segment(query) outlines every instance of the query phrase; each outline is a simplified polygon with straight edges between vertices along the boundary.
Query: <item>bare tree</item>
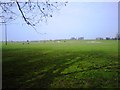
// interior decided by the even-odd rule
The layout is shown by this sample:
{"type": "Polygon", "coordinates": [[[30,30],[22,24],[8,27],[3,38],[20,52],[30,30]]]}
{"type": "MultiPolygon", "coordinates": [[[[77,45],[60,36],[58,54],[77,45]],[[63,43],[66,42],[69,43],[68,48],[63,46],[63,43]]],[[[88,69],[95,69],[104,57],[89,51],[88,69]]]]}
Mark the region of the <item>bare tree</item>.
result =
{"type": "Polygon", "coordinates": [[[7,20],[7,21],[11,19],[13,20],[17,18],[19,15],[14,8],[17,8],[19,11],[25,22],[29,25],[34,26],[40,22],[43,21],[47,21],[48,16],[49,17],[52,17],[52,15],[55,10],[59,10],[60,6],[66,5],[67,2],[50,2],[50,0],[45,0],[42,2],[38,2],[41,0],[37,1],[39,0],[35,1],[37,0],[26,0],[26,2],[20,2],[17,0],[10,0],[10,2],[1,2],[0,0],[0,7],[1,11],[0,14],[4,15],[7,20]]]}
{"type": "Polygon", "coordinates": [[[4,2],[0,1],[0,19],[2,16],[3,21],[1,22],[7,24],[5,23],[9,22],[13,20],[16,20],[16,18],[21,17],[22,17],[26,24],[29,25],[35,29],[33,30],[36,30],[37,31],[35,27],[38,23],[43,22],[47,22],[47,20],[49,17],[53,17],[53,12],[57,10],[60,10],[61,6],[66,6],[66,3],[68,2],[52,2],[49,0],[25,0],[25,2],[21,2],[18,0],[9,0],[9,2],[4,2]]]}

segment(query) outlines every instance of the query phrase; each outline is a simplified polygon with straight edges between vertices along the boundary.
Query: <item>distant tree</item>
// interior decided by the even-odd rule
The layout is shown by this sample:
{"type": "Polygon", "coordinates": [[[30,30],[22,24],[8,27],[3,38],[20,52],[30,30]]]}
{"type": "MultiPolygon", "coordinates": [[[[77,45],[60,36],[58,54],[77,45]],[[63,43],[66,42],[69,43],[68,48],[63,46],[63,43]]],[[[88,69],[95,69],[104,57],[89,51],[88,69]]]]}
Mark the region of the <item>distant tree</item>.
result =
{"type": "Polygon", "coordinates": [[[120,33],[118,32],[116,36],[117,39],[120,40],[120,33]]]}
{"type": "Polygon", "coordinates": [[[116,36],[114,39],[115,40],[117,40],[116,36]]]}
{"type": "Polygon", "coordinates": [[[27,40],[27,44],[29,44],[29,40],[27,40]]]}
{"type": "Polygon", "coordinates": [[[111,38],[111,40],[118,40],[116,39],[118,38],[115,37],[111,38]]]}
{"type": "Polygon", "coordinates": [[[110,40],[110,37],[106,37],[106,40],[110,40]]]}

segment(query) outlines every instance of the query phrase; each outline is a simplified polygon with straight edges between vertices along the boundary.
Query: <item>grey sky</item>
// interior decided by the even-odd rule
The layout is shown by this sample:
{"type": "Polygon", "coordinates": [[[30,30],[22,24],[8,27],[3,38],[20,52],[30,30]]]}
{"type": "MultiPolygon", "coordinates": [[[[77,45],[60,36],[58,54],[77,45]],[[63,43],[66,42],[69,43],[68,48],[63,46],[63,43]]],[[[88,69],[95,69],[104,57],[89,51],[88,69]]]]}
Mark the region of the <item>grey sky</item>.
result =
{"type": "MultiPolygon", "coordinates": [[[[43,23],[42,23],[38,26],[37,27],[38,32],[42,33],[40,34],[36,33],[34,29],[29,26],[26,25],[22,19],[16,20],[13,24],[9,24],[7,27],[8,33],[8,40],[30,40],[35,40],[54,39],[68,39],[72,37],[80,37],[82,36],[86,38],[84,39],[94,39],[97,37],[104,37],[102,38],[109,37],[115,37],[115,36],[118,31],[118,3],[116,2],[69,2],[66,7],[62,7],[60,11],[54,13],[52,18],[49,18],[47,24],[43,23]]],[[[4,32],[2,32],[3,36],[2,36],[4,41],[4,32]]]]}

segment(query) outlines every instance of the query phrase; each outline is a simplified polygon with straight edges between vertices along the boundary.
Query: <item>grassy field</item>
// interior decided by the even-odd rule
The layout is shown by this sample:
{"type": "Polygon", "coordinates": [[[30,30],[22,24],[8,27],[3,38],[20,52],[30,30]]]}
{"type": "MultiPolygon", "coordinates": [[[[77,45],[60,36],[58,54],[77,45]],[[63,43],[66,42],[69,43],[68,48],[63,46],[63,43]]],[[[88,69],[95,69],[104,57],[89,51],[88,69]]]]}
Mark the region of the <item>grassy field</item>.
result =
{"type": "Polygon", "coordinates": [[[96,88],[94,87],[103,88],[114,88],[118,87],[118,74],[119,70],[118,65],[118,41],[116,40],[109,40],[93,41],[87,40],[81,41],[76,40],[72,41],[68,41],[64,42],[65,41],[57,42],[50,41],[46,42],[42,42],[26,44],[22,45],[22,43],[9,43],[7,46],[3,44],[2,48],[3,54],[2,58],[3,58],[2,62],[3,72],[3,88],[90,88],[96,88]]]}

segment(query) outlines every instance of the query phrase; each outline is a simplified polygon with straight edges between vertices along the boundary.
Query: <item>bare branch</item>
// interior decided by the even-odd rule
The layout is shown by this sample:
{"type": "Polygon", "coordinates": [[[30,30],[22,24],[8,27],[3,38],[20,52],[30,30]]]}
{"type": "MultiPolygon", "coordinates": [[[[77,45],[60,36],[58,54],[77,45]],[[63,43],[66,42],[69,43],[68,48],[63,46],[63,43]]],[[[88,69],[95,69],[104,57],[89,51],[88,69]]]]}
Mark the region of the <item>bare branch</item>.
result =
{"type": "Polygon", "coordinates": [[[28,25],[32,26],[37,33],[39,33],[34,26],[35,26],[35,25],[31,23],[31,22],[27,20],[20,6],[18,1],[16,0],[17,5],[19,10],[20,10],[21,13],[23,18],[28,25]]]}
{"type": "Polygon", "coordinates": [[[0,9],[2,9],[2,12],[0,11],[1,14],[5,13],[3,14],[10,19],[15,19],[15,17],[20,16],[18,15],[22,16],[23,20],[27,23],[25,24],[32,26],[35,30],[35,27],[38,23],[43,22],[45,22],[46,23],[49,17],[53,17],[53,12],[57,10],[58,11],[60,7],[61,6],[66,5],[66,2],[50,2],[50,0],[45,0],[44,2],[40,2],[37,0],[37,2],[33,2],[32,0],[28,0],[25,2],[20,2],[17,0],[13,0],[13,2],[0,2],[0,9]],[[18,12],[14,11],[15,9],[16,8],[12,9],[13,6],[17,6],[18,7],[17,11],[18,9],[18,12]],[[20,14],[18,13],[19,11],[20,13],[20,14]]]}
{"type": "Polygon", "coordinates": [[[17,5],[19,10],[20,10],[21,13],[23,18],[28,25],[30,25],[30,24],[29,20],[28,22],[20,6],[18,1],[16,0],[17,5]]]}

